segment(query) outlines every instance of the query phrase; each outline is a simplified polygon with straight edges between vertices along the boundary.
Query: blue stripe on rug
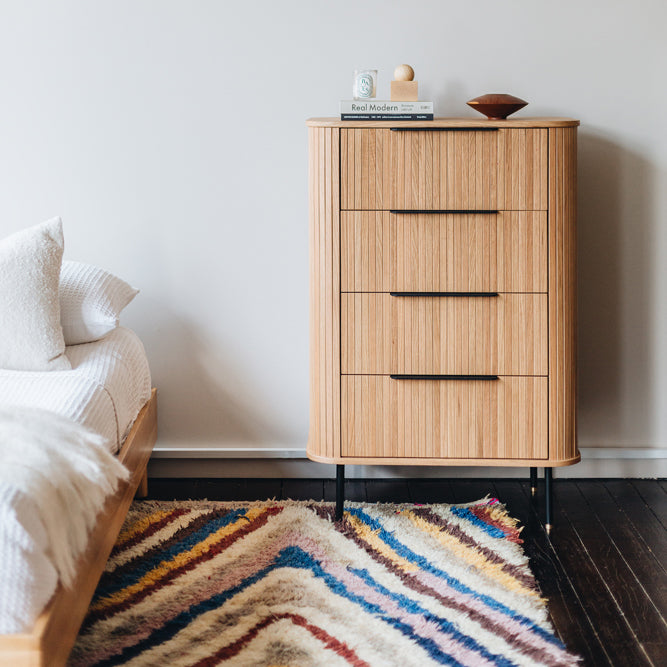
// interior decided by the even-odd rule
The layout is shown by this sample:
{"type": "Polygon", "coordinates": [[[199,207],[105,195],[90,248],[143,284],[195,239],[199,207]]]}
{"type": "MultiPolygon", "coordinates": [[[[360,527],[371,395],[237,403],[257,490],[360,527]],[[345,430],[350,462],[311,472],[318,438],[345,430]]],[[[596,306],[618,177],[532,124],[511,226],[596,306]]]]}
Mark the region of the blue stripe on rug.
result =
{"type": "Polygon", "coordinates": [[[370,587],[396,602],[401,607],[410,613],[418,615],[435,624],[442,630],[450,634],[458,641],[469,649],[478,653],[488,660],[501,667],[512,667],[515,663],[503,657],[490,652],[473,638],[458,631],[451,622],[444,618],[439,617],[430,612],[417,602],[403,595],[390,591],[373,579],[366,569],[348,569],[361,579],[370,587]]]}
{"type": "Polygon", "coordinates": [[[113,572],[107,577],[102,577],[95,594],[96,600],[102,599],[136,583],[149,572],[165,561],[169,561],[180,554],[188,551],[211,534],[223,527],[230,524],[247,513],[247,508],[233,509],[222,516],[214,516],[200,528],[165,549],[158,548],[153,556],[147,557],[138,562],[136,567],[114,578],[113,572]]]}
{"type": "Polygon", "coordinates": [[[431,564],[426,558],[415,553],[395,538],[392,533],[388,532],[381,523],[359,508],[349,508],[345,510],[358,518],[376,532],[377,536],[381,539],[397,553],[408,561],[416,564],[422,569],[431,573],[444,580],[456,590],[480,600],[489,607],[506,615],[532,630],[543,639],[559,647],[564,648],[562,642],[556,637],[536,624],[530,619],[516,612],[500,602],[489,596],[472,589],[447,573],[431,564]]]}
{"type": "Polygon", "coordinates": [[[506,536],[502,530],[495,526],[486,523],[467,508],[454,506],[449,509],[454,515],[468,521],[485,532],[490,536],[495,538],[504,539],[506,536]]]}
{"type": "MultiPolygon", "coordinates": [[[[119,654],[97,663],[96,667],[115,667],[167,641],[199,616],[219,607],[234,596],[261,579],[274,570],[285,567],[308,569],[316,576],[322,579],[331,590],[361,607],[366,611],[374,614],[422,647],[432,659],[441,664],[457,666],[462,665],[451,656],[443,652],[434,641],[416,634],[410,626],[389,616],[377,605],[370,603],[360,596],[352,593],[332,575],[326,573],[312,556],[299,547],[291,546],[282,550],[277,558],[272,564],[243,581],[235,587],[194,605],[133,646],[127,647],[119,654]]],[[[455,630],[447,632],[468,648],[478,643],[471,638],[455,630]]],[[[498,662],[499,665],[509,665],[513,663],[498,662]]]]}

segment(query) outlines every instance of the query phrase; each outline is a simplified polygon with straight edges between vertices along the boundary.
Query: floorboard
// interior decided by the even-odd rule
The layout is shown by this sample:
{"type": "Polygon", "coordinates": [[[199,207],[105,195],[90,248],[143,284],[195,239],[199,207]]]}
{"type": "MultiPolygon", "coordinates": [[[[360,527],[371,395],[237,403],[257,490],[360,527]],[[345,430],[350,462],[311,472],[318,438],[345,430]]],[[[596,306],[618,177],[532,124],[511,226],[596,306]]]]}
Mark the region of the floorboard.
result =
{"type": "Polygon", "coordinates": [[[650,480],[632,480],[632,484],[637,490],[647,505],[655,515],[665,529],[667,527],[667,494],[660,485],[654,483],[650,480]]]}
{"type": "MultiPolygon", "coordinates": [[[[522,526],[523,547],[542,594],[547,598],[550,617],[557,634],[569,649],[582,657],[584,666],[606,665],[630,667],[667,665],[667,488],[664,480],[557,480],[554,484],[554,526],[549,537],[543,529],[544,509],[543,480],[539,480],[537,497],[532,498],[527,479],[402,479],[346,480],[346,501],[437,503],[468,503],[487,496],[497,497],[522,526]]],[[[335,479],[210,479],[149,479],[149,499],[263,500],[268,498],[335,501],[335,479]]]]}
{"type": "Polygon", "coordinates": [[[408,480],[408,485],[411,501],[415,503],[455,503],[453,493],[450,481],[446,479],[426,479],[424,480],[408,480]]]}
{"type": "Polygon", "coordinates": [[[155,500],[176,500],[199,499],[202,497],[197,492],[198,479],[186,478],[172,478],[158,479],[150,478],[148,488],[148,499],[155,500]]]}
{"type": "Polygon", "coordinates": [[[642,647],[646,653],[652,665],[657,667],[667,665],[667,648],[664,642],[658,642],[656,643],[644,643],[642,647]]]}
{"type": "Polygon", "coordinates": [[[407,480],[401,479],[388,479],[384,480],[369,480],[366,485],[367,502],[412,503],[409,487],[407,480]]]}
{"type": "Polygon", "coordinates": [[[322,501],[324,498],[324,480],[320,479],[283,479],[281,499],[304,500],[309,500],[322,501]]]}
{"type": "Polygon", "coordinates": [[[210,478],[204,478],[199,480],[197,491],[201,498],[205,498],[214,501],[239,501],[281,499],[281,479],[255,479],[229,478],[222,480],[210,478]]]}
{"type": "MultiPolygon", "coordinates": [[[[607,489],[604,482],[589,482],[577,484],[579,490],[606,533],[609,540],[615,547],[617,552],[613,558],[608,557],[609,563],[621,559],[634,578],[634,582],[628,580],[627,584],[631,590],[631,595],[640,598],[632,608],[639,610],[646,599],[653,608],[646,621],[649,625],[656,616],[661,633],[667,631],[665,620],[667,616],[667,579],[664,569],[636,530],[632,522],[626,517],[622,507],[617,504],[607,489]]],[[[640,641],[646,641],[640,636],[640,641]]]]}
{"type": "Polygon", "coordinates": [[[641,496],[630,480],[606,480],[605,485],[607,490],[628,519],[632,523],[633,527],[667,573],[667,533],[654,513],[641,496]]]}
{"type": "Polygon", "coordinates": [[[476,501],[486,497],[494,495],[494,485],[492,480],[455,479],[457,480],[451,480],[451,486],[453,494],[453,502],[458,503],[467,503],[476,501]]]}
{"type": "Polygon", "coordinates": [[[640,628],[631,625],[624,615],[621,605],[614,595],[624,591],[622,583],[613,573],[614,567],[626,573],[621,562],[615,560],[615,554],[608,543],[596,517],[592,516],[575,483],[569,480],[560,480],[554,487],[555,504],[554,511],[555,520],[551,540],[565,567],[575,588],[579,591],[582,602],[589,617],[594,618],[593,627],[613,665],[630,665],[637,666],[650,664],[647,656],[639,644],[636,633],[640,628]],[[608,586],[605,575],[612,572],[613,579],[608,586]]]}
{"type": "Polygon", "coordinates": [[[522,534],[524,550],[529,559],[531,569],[539,584],[542,594],[548,601],[549,614],[557,635],[571,650],[584,658],[585,664],[596,665],[610,665],[609,659],[572,583],[558,555],[540,523],[538,512],[542,505],[530,496],[529,485],[512,480],[500,480],[495,483],[496,496],[507,508],[510,515],[518,519],[523,527],[522,534]]]}

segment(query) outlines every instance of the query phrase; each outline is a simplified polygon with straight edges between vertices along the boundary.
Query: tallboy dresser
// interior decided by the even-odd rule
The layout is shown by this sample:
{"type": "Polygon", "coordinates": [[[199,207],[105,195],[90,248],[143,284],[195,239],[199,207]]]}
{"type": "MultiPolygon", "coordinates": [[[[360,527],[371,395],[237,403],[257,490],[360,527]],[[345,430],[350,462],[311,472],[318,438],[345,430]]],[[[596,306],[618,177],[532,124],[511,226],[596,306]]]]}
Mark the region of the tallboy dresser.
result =
{"type": "Polygon", "coordinates": [[[578,120],[536,118],[515,120],[441,119],[425,122],[309,120],[310,256],[310,432],[307,453],[312,460],[337,464],[337,515],[342,515],[345,464],[528,466],[534,489],[538,466],[545,467],[546,528],[551,528],[551,468],[575,463],[580,460],[576,439],[576,136],[578,120]]]}

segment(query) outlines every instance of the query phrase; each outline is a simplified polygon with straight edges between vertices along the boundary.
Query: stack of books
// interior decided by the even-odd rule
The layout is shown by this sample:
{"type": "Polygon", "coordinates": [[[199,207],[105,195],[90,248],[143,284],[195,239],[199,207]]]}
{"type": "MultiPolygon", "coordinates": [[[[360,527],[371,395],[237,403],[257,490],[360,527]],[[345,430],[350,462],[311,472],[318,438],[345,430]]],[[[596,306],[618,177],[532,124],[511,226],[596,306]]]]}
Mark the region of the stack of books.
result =
{"type": "Polygon", "coordinates": [[[367,100],[341,100],[340,105],[340,120],[433,120],[433,102],[419,101],[396,101],[369,99],[367,100]]]}

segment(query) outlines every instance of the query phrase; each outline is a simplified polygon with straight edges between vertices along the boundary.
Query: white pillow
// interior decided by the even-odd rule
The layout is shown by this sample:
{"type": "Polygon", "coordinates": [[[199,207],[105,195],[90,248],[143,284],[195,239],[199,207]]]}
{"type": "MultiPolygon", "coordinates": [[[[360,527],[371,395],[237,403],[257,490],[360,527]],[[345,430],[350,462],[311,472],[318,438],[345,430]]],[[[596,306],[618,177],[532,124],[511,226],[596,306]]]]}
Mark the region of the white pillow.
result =
{"type": "Polygon", "coordinates": [[[60,277],[60,316],[66,345],[92,342],[98,340],[118,326],[120,313],[132,300],[139,291],[116,276],[95,266],[73,261],[64,261],[60,277]]]}
{"type": "Polygon", "coordinates": [[[0,241],[0,369],[45,371],[66,370],[71,368],[70,362],[64,354],[65,346],[60,319],[59,290],[59,279],[64,245],[61,218],[55,218],[14,234],[0,241]]]}

